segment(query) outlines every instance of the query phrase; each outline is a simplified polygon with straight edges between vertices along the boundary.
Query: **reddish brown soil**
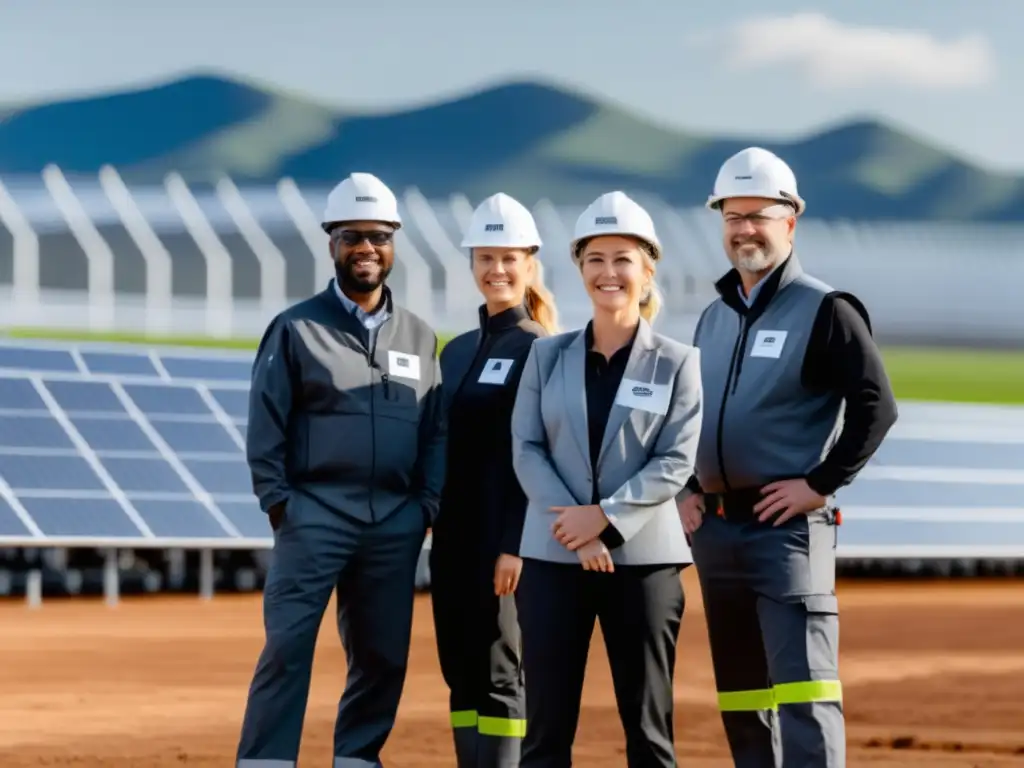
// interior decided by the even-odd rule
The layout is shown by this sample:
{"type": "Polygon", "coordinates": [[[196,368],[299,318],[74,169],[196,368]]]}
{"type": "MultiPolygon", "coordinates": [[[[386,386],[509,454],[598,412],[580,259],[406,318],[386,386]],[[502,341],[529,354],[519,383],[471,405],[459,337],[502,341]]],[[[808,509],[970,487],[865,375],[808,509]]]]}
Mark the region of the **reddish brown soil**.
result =
{"type": "MultiPolygon", "coordinates": [[[[19,603],[0,604],[0,767],[51,766],[154,768],[182,765],[230,768],[250,675],[263,638],[259,596],[219,596],[207,604],[196,598],[151,597],[127,600],[113,610],[94,600],[51,602],[32,612],[19,603]]],[[[938,768],[1024,765],[1024,587],[1019,583],[960,582],[947,584],[841,584],[842,628],[842,674],[846,692],[851,766],[934,766],[938,768]]],[[[454,764],[446,722],[446,696],[434,650],[428,596],[419,597],[410,673],[398,723],[384,755],[387,768],[447,768],[454,764]]],[[[685,579],[689,601],[680,645],[677,686],[677,744],[682,764],[696,768],[730,765],[715,702],[698,587],[689,571],[685,579]]],[[[575,761],[586,768],[624,767],[621,736],[600,635],[596,631],[575,761]]],[[[326,765],[329,760],[335,708],[344,678],[344,659],[329,613],[321,635],[300,765],[326,765]]]]}

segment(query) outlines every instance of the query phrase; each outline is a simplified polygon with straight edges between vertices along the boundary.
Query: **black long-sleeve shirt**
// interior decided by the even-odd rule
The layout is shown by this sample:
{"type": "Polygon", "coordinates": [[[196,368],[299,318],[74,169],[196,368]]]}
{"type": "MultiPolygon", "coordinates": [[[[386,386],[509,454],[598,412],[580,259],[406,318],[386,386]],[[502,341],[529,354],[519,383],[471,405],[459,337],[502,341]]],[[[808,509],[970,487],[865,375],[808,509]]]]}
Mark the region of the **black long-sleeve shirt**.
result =
{"type": "MultiPolygon", "coordinates": [[[[594,341],[592,323],[588,323],[585,330],[585,340],[587,351],[585,367],[585,379],[589,448],[593,482],[591,504],[597,505],[600,501],[597,464],[609,416],[631,353],[635,336],[609,358],[592,348],[594,341]]],[[[609,524],[602,532],[599,538],[609,549],[621,546],[625,541],[613,525],[609,524]]]]}
{"type": "Polygon", "coordinates": [[[472,550],[489,562],[500,554],[518,554],[527,502],[513,469],[511,451],[511,415],[523,367],[534,338],[548,335],[543,326],[531,319],[525,307],[518,306],[489,317],[481,306],[479,329],[462,334],[449,342],[442,351],[440,362],[447,419],[447,472],[438,518],[434,528],[434,547],[472,550]]]}

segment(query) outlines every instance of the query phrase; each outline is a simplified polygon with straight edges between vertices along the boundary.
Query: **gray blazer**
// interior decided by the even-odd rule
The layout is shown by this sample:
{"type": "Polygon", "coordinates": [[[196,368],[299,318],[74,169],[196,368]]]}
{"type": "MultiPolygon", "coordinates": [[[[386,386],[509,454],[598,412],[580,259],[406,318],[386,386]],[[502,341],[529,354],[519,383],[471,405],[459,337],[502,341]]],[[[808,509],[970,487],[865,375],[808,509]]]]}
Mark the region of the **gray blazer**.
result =
{"type": "MultiPolygon", "coordinates": [[[[702,391],[699,350],[653,332],[649,324],[642,320],[609,418],[598,465],[600,505],[626,542],[612,551],[613,561],[621,565],[687,563],[693,561],[674,502],[693,470],[702,421],[702,391]]],[[[580,330],[534,340],[526,362],[512,416],[513,467],[529,501],[519,553],[524,558],[579,564],[578,556],[554,540],[550,529],[555,517],[550,507],[590,504],[592,492],[585,387],[585,332],[580,330]]]]}

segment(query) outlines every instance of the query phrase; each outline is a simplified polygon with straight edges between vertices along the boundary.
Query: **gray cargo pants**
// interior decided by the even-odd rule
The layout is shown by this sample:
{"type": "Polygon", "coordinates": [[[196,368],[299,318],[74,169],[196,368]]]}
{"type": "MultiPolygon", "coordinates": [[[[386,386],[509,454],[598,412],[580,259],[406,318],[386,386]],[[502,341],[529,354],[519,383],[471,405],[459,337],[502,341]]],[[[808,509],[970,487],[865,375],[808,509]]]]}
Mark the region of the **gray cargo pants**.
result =
{"type": "Polygon", "coordinates": [[[289,500],[282,524],[275,533],[275,544],[263,596],[266,641],[251,684],[237,755],[236,768],[295,768],[308,697],[316,638],[331,595],[337,587],[337,627],[347,655],[347,682],[339,704],[335,728],[333,768],[380,768],[379,754],[392,729],[405,681],[412,625],[416,570],[427,526],[421,506],[412,500],[384,521],[374,524],[356,522],[297,492],[289,500]]]}
{"type": "Polygon", "coordinates": [[[835,591],[836,517],[831,508],[800,515],[777,527],[752,517],[749,494],[741,500],[707,494],[703,523],[692,535],[692,549],[702,589],[720,711],[736,768],[845,768],[846,761],[844,716],[838,669],[838,606],[835,591]]]}

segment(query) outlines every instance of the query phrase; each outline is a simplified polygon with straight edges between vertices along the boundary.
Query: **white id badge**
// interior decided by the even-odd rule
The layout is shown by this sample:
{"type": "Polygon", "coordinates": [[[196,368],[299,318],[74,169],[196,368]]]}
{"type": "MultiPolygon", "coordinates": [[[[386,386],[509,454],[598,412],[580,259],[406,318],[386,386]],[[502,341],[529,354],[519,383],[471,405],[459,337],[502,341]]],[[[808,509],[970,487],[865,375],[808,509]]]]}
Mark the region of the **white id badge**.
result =
{"type": "Polygon", "coordinates": [[[488,359],[482,369],[477,383],[500,385],[504,384],[513,366],[514,360],[510,359],[488,359]]]}
{"type": "Polygon", "coordinates": [[[654,384],[624,378],[621,383],[614,403],[628,408],[646,411],[658,415],[666,415],[669,402],[669,386],[654,384]]]}
{"type": "Polygon", "coordinates": [[[750,357],[771,358],[777,359],[781,356],[788,333],[787,331],[775,330],[758,330],[750,353],[750,357]]]}
{"type": "Polygon", "coordinates": [[[420,378],[420,361],[419,356],[411,354],[389,350],[388,354],[389,360],[389,372],[390,376],[405,378],[418,381],[420,378]]]}

